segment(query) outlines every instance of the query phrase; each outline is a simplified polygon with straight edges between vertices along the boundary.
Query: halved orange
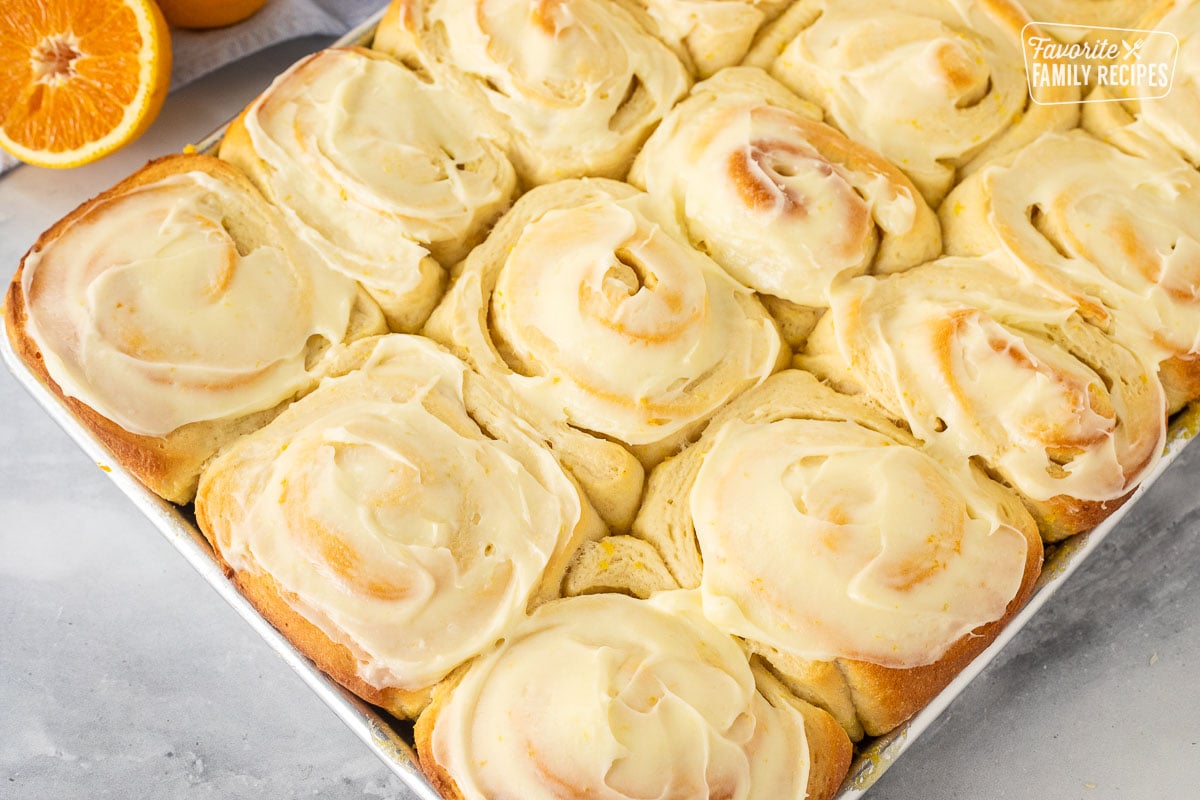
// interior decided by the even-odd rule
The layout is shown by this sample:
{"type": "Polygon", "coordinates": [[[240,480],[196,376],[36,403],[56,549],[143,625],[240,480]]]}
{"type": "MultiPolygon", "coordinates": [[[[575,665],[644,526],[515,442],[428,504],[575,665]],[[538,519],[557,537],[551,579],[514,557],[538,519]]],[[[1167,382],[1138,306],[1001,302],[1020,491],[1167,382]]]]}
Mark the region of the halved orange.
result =
{"type": "Polygon", "coordinates": [[[0,7],[0,146],[25,162],[50,167],[70,167],[93,161],[130,142],[146,130],[157,115],[169,88],[171,61],[170,36],[164,19],[153,0],[4,0],[0,7]]]}

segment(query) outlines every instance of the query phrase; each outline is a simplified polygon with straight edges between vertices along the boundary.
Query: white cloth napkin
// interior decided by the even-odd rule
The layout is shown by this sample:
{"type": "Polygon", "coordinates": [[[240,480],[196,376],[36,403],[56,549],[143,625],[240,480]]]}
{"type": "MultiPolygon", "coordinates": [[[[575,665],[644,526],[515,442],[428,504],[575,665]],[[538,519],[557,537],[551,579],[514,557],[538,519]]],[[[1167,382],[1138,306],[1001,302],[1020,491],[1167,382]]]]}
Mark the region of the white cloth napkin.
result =
{"type": "MultiPolygon", "coordinates": [[[[387,0],[271,0],[249,20],[229,27],[204,31],[171,29],[173,55],[172,91],[224,65],[280,42],[308,35],[340,36],[386,5],[387,0]]],[[[19,163],[7,153],[0,151],[0,174],[19,163]]]]}

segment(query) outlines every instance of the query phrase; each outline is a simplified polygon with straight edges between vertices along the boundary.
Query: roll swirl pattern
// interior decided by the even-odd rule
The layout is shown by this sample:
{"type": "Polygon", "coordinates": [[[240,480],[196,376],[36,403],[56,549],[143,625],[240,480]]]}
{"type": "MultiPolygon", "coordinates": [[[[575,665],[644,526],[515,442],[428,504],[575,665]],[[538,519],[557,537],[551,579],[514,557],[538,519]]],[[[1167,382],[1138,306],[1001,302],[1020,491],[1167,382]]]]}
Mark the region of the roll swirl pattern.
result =
{"type": "Polygon", "coordinates": [[[706,567],[701,585],[710,617],[730,631],[812,659],[852,658],[895,668],[921,666],[939,659],[954,641],[975,628],[1002,617],[1021,584],[1026,560],[1026,540],[976,493],[972,504],[960,487],[970,487],[917,448],[901,446],[887,436],[844,422],[792,419],[757,425],[733,424],[722,429],[700,467],[688,501],[706,567]]]}
{"type": "Polygon", "coordinates": [[[948,258],[882,279],[867,277],[847,281],[832,294],[831,312],[818,326],[802,364],[835,381],[860,388],[932,448],[960,457],[978,457],[1029,500],[1045,536],[1055,539],[1092,527],[1118,507],[1155,465],[1165,442],[1165,395],[1153,371],[1140,358],[1084,321],[1071,303],[1052,300],[1007,274],[998,254],[985,259],[948,258]]]}
{"type": "Polygon", "coordinates": [[[1164,148],[1181,155],[1194,166],[1200,166],[1200,136],[1195,121],[1200,113],[1200,4],[1194,0],[1155,0],[1133,5],[1146,12],[1127,23],[1129,27],[1154,34],[1104,32],[1115,39],[1124,35],[1132,53],[1128,61],[1131,69],[1164,65],[1172,72],[1167,86],[1124,85],[1100,86],[1087,99],[1098,101],[1084,104],[1083,124],[1086,128],[1132,152],[1144,153],[1164,148]],[[1151,98],[1137,100],[1138,95],[1151,98]]]}
{"type": "Polygon", "coordinates": [[[480,110],[442,86],[427,82],[383,54],[356,48],[333,48],[303,59],[278,78],[233,124],[222,141],[220,156],[242,167],[280,208],[291,227],[334,267],[365,286],[385,309],[394,330],[417,330],[440,297],[445,281],[444,269],[459,261],[509,204],[516,190],[515,171],[504,152],[505,134],[488,125],[480,110]]]}
{"type": "Polygon", "coordinates": [[[1200,393],[1200,174],[1179,159],[1161,154],[1129,155],[1080,131],[1044,137],[1007,160],[971,176],[950,195],[942,210],[948,252],[974,256],[1001,247],[1020,271],[1049,292],[1077,304],[1083,314],[1158,368],[1173,410],[1200,393]]]}
{"type": "Polygon", "coordinates": [[[1040,566],[1042,548],[1035,523],[1016,496],[961,459],[938,460],[907,433],[873,410],[823,385],[805,371],[789,370],[776,374],[720,412],[699,441],[653,471],[643,506],[632,531],[659,551],[680,586],[698,588],[706,617],[721,629],[745,639],[807,696],[819,697],[855,737],[890,729],[916,711],[996,635],[1001,624],[1027,600],[1040,566]],[[837,691],[826,691],[811,680],[814,662],[835,662],[837,691]],[[838,708],[847,695],[855,698],[855,707],[838,708]]]}
{"type": "Polygon", "coordinates": [[[816,119],[821,113],[756,68],[730,68],[695,86],[689,98],[676,107],[647,143],[631,172],[631,181],[647,189],[662,215],[676,220],[694,245],[706,251],[736,279],[759,292],[806,306],[825,307],[828,287],[837,275],[899,270],[937,257],[941,245],[936,218],[913,185],[896,166],[816,119]]]}
{"type": "Polygon", "coordinates": [[[656,222],[645,195],[617,181],[568,181],[541,187],[523,196],[481,247],[475,250],[425,330],[427,334],[459,350],[484,373],[500,376],[532,403],[575,426],[640,448],[651,462],[692,434],[719,406],[773,372],[784,354],[776,327],[752,293],[732,280],[708,257],[676,238],[656,222]]]}
{"type": "Polygon", "coordinates": [[[312,389],[320,375],[328,346],[383,329],[381,313],[353,281],[328,269],[322,259],[289,231],[282,219],[240,172],[212,157],[173,156],[154,162],[73,213],[45,233],[25,258],[6,304],[9,326],[17,346],[75,407],[110,450],[153,490],[178,503],[190,500],[201,464],[231,437],[263,423],[279,406],[312,389]]]}
{"type": "Polygon", "coordinates": [[[612,0],[393,0],[377,31],[374,46],[491,107],[513,137],[511,157],[526,185],[585,175],[622,178],[645,137],[690,85],[690,78],[678,57],[650,32],[654,25],[640,5],[612,0]]]}
{"type": "MultiPolygon", "coordinates": [[[[1118,28],[1131,26],[1156,0],[1019,0],[1034,21],[1087,27],[1118,28]]],[[[1056,36],[1069,35],[1070,31],[1055,29],[1056,36]]],[[[1080,31],[1080,38],[1088,32],[1080,31]]],[[[1112,32],[1104,31],[1097,33],[1108,34],[1112,32]]]]}
{"type": "Polygon", "coordinates": [[[1010,0],[800,0],[764,31],[744,63],[762,67],[806,99],[820,105],[829,121],[853,139],[874,149],[906,172],[934,208],[959,177],[986,160],[1030,141],[1046,130],[1071,128],[1078,119],[1078,89],[1039,90],[1039,100],[1063,105],[1038,105],[1030,98],[1021,43],[1022,27],[1030,21],[1020,6],[1010,0]]]}
{"type": "Polygon", "coordinates": [[[358,344],[349,367],[360,361],[360,368],[328,381],[265,428],[238,441],[204,472],[197,500],[197,518],[219,554],[269,618],[291,632],[309,626],[322,635],[296,638],[307,654],[351,688],[402,716],[419,710],[431,685],[502,636],[535,604],[556,596],[569,557],[582,540],[604,530],[576,485],[524,421],[506,412],[502,399],[457,359],[426,340],[395,335],[358,344]]]}
{"type": "Polygon", "coordinates": [[[423,766],[446,797],[477,800],[587,797],[620,800],[639,798],[822,798],[825,792],[806,793],[812,766],[804,714],[777,690],[760,691],[747,658],[734,641],[704,621],[693,593],[669,591],[646,602],[615,594],[570,598],[545,605],[495,650],[471,666],[419,721],[417,738],[423,766]]]}
{"type": "Polygon", "coordinates": [[[749,50],[755,35],[764,22],[774,19],[788,4],[788,0],[638,0],[646,9],[654,22],[656,35],[670,45],[691,67],[693,75],[699,78],[707,78],[721,69],[739,63],[749,50]]]}

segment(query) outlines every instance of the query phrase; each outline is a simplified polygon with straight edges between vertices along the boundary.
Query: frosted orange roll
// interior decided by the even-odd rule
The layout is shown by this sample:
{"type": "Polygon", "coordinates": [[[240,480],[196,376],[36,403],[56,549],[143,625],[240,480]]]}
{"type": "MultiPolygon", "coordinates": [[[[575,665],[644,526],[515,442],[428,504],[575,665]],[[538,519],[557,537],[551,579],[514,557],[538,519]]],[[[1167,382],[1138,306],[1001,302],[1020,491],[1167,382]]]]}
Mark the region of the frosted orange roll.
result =
{"type": "Polygon", "coordinates": [[[739,63],[748,51],[756,33],[763,23],[777,17],[788,4],[788,0],[636,0],[645,7],[654,22],[656,35],[671,46],[691,68],[693,76],[706,79],[721,69],[739,63]]]}
{"type": "Polygon", "coordinates": [[[798,341],[824,305],[829,285],[837,275],[895,271],[928,261],[940,253],[941,241],[936,217],[904,173],[874,152],[820,122],[820,112],[757,68],[728,68],[696,86],[655,131],[636,160],[629,180],[649,192],[661,216],[675,221],[693,245],[709,254],[737,280],[768,298],[769,307],[798,341]]]}
{"type": "Polygon", "coordinates": [[[948,252],[965,256],[1002,248],[1015,268],[1050,291],[1078,305],[1083,315],[1158,368],[1172,412],[1200,394],[1200,174],[1178,158],[1166,154],[1130,155],[1079,131],[1044,137],[1013,156],[966,179],[949,197],[941,210],[948,252]]]}
{"type": "Polygon", "coordinates": [[[651,33],[653,23],[639,4],[622,0],[393,0],[379,25],[373,46],[491,109],[512,137],[510,156],[526,186],[585,175],[623,178],[639,146],[674,102],[686,92],[692,81],[678,57],[651,33]]]}
{"type": "Polygon", "coordinates": [[[402,717],[415,715],[428,699],[429,689],[459,665],[503,637],[534,606],[556,596],[569,559],[582,541],[603,534],[603,525],[547,446],[511,410],[502,391],[470,372],[463,363],[426,339],[394,335],[365,341],[340,354],[339,370],[353,370],[327,381],[263,429],[234,443],[204,472],[196,502],[197,521],[242,590],[304,653],[352,691],[402,717]]]}
{"type": "MultiPolygon", "coordinates": [[[[922,449],[916,439],[864,405],[825,386],[807,372],[790,370],[778,373],[723,409],[696,444],[654,470],[633,533],[659,552],[676,585],[699,588],[705,616],[719,628],[744,639],[769,661],[795,692],[830,711],[853,738],[885,733],[925,705],[987,644],[1028,598],[1040,568],[1042,548],[1036,525],[1016,494],[993,482],[964,459],[941,461],[922,449]]],[[[592,582],[617,583],[591,560],[592,582]]],[[[632,546],[620,537],[608,541],[615,551],[632,546]]]]}
{"type": "Polygon", "coordinates": [[[469,258],[424,332],[459,351],[484,374],[496,376],[549,416],[632,447],[648,466],[678,448],[722,405],[775,371],[787,354],[775,325],[756,298],[704,255],[658,223],[646,195],[615,180],[594,179],[552,183],[525,194],[469,258]]]}
{"type": "Polygon", "coordinates": [[[1124,503],[1157,462],[1165,442],[1165,393],[1153,370],[1139,357],[1083,320],[1073,304],[1047,297],[1044,292],[1013,277],[1000,254],[974,259],[950,257],[882,279],[867,277],[848,280],[832,293],[830,313],[819,323],[799,363],[849,391],[862,391],[894,418],[902,421],[935,453],[980,459],[999,477],[1022,494],[1048,541],[1093,527],[1124,503]]]}
{"type": "Polygon", "coordinates": [[[629,800],[649,797],[825,800],[832,797],[849,764],[850,742],[827,714],[791,697],[764,670],[752,667],[735,641],[703,620],[695,592],[668,592],[646,601],[610,594],[563,599],[541,607],[495,649],[441,687],[417,724],[416,739],[422,768],[443,796],[453,800],[546,799],[566,797],[629,800]]]}
{"type": "Polygon", "coordinates": [[[177,156],[156,161],[78,209],[45,232],[25,257],[9,291],[6,313],[9,334],[21,358],[55,390],[119,461],[156,493],[181,504],[192,499],[201,466],[226,442],[263,424],[286,403],[310,390],[320,377],[329,345],[385,330],[379,310],[354,282],[328,269],[320,257],[291,234],[279,216],[238,169],[206,156],[177,156]]]}
{"type": "Polygon", "coordinates": [[[429,83],[388,57],[366,49],[328,49],[302,60],[282,75],[232,123],[221,143],[220,157],[241,167],[281,210],[290,227],[336,269],[362,284],[382,306],[394,331],[417,331],[441,296],[446,282],[445,269],[463,257],[508,206],[516,191],[516,175],[503,150],[505,136],[478,109],[443,85],[429,83]]]}
{"type": "MultiPolygon", "coordinates": [[[[1168,87],[1103,86],[1093,90],[1083,108],[1084,127],[1130,152],[1146,153],[1165,148],[1181,155],[1194,166],[1200,166],[1200,136],[1195,123],[1200,109],[1200,4],[1192,0],[1150,0],[1136,4],[1145,12],[1127,23],[1127,27],[1156,32],[1160,35],[1124,34],[1132,51],[1130,65],[1167,65],[1174,70],[1168,87]],[[1151,94],[1151,99],[1134,99],[1139,94],[1151,94]]],[[[1114,41],[1123,37],[1121,31],[1107,31],[1114,41]]]]}
{"type": "MultiPolygon", "coordinates": [[[[1132,26],[1157,0],[1019,0],[1034,21],[1103,28],[1132,26]]],[[[1056,29],[1056,36],[1070,33],[1056,29]]],[[[1110,34],[1103,30],[1101,34],[1110,34]]]]}
{"type": "Polygon", "coordinates": [[[801,0],[763,31],[743,63],[764,68],[799,95],[823,108],[828,121],[854,140],[882,154],[910,177],[934,208],[958,179],[989,159],[1033,140],[1044,131],[1071,129],[1078,118],[1078,89],[1039,89],[1038,100],[1060,105],[1038,105],[1030,98],[1021,40],[1022,28],[1031,20],[1013,0],[801,0]]]}

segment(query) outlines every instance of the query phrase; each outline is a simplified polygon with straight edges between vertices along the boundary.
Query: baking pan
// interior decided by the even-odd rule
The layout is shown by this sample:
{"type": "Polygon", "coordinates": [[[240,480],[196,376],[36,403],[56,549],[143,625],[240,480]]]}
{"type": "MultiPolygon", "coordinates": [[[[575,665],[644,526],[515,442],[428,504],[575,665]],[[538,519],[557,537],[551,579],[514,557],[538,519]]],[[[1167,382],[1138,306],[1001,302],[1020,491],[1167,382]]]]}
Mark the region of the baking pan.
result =
{"type": "MultiPolygon", "coordinates": [[[[62,402],[18,359],[7,337],[1,337],[0,352],[11,373],[47,413],[108,476],[188,562],[382,762],[403,781],[415,799],[440,800],[440,795],[430,786],[418,768],[412,746],[411,724],[399,722],[354,696],[320,671],[257,612],[225,575],[190,511],[158,498],[119,465],[110,465],[110,456],[98,440],[78,422],[62,402]]],[[[977,677],[1076,569],[1120,523],[1125,514],[1173,461],[1195,433],[1200,412],[1192,408],[1173,419],[1165,455],[1131,499],[1096,529],[1047,548],[1045,563],[1035,594],[993,643],[922,710],[889,734],[860,742],[847,779],[836,796],[838,800],[860,799],[898,757],[940,716],[958,694],[977,677]]],[[[334,44],[369,46],[382,10],[334,44]]],[[[214,152],[223,134],[223,127],[194,146],[200,152],[214,152]]]]}
{"type": "MultiPolygon", "coordinates": [[[[206,581],[240,615],[346,725],[404,782],[418,800],[440,800],[440,795],[429,785],[419,770],[411,744],[411,726],[398,722],[341,688],[303,656],[245,599],[224,573],[188,509],[176,506],[154,495],[120,465],[110,465],[111,458],[102,445],[74,417],[65,406],[17,357],[6,336],[0,342],[0,354],[18,382],[90,458],[97,462],[119,488],[206,581]]],[[[1046,562],[1034,596],[995,640],[926,707],[892,732],[860,743],[846,781],[837,795],[837,800],[858,799],[975,678],[1114,528],[1158,476],[1169,466],[1195,433],[1197,411],[1189,410],[1173,421],[1166,451],[1158,466],[1138,489],[1133,498],[1097,528],[1047,548],[1046,562]]]]}

